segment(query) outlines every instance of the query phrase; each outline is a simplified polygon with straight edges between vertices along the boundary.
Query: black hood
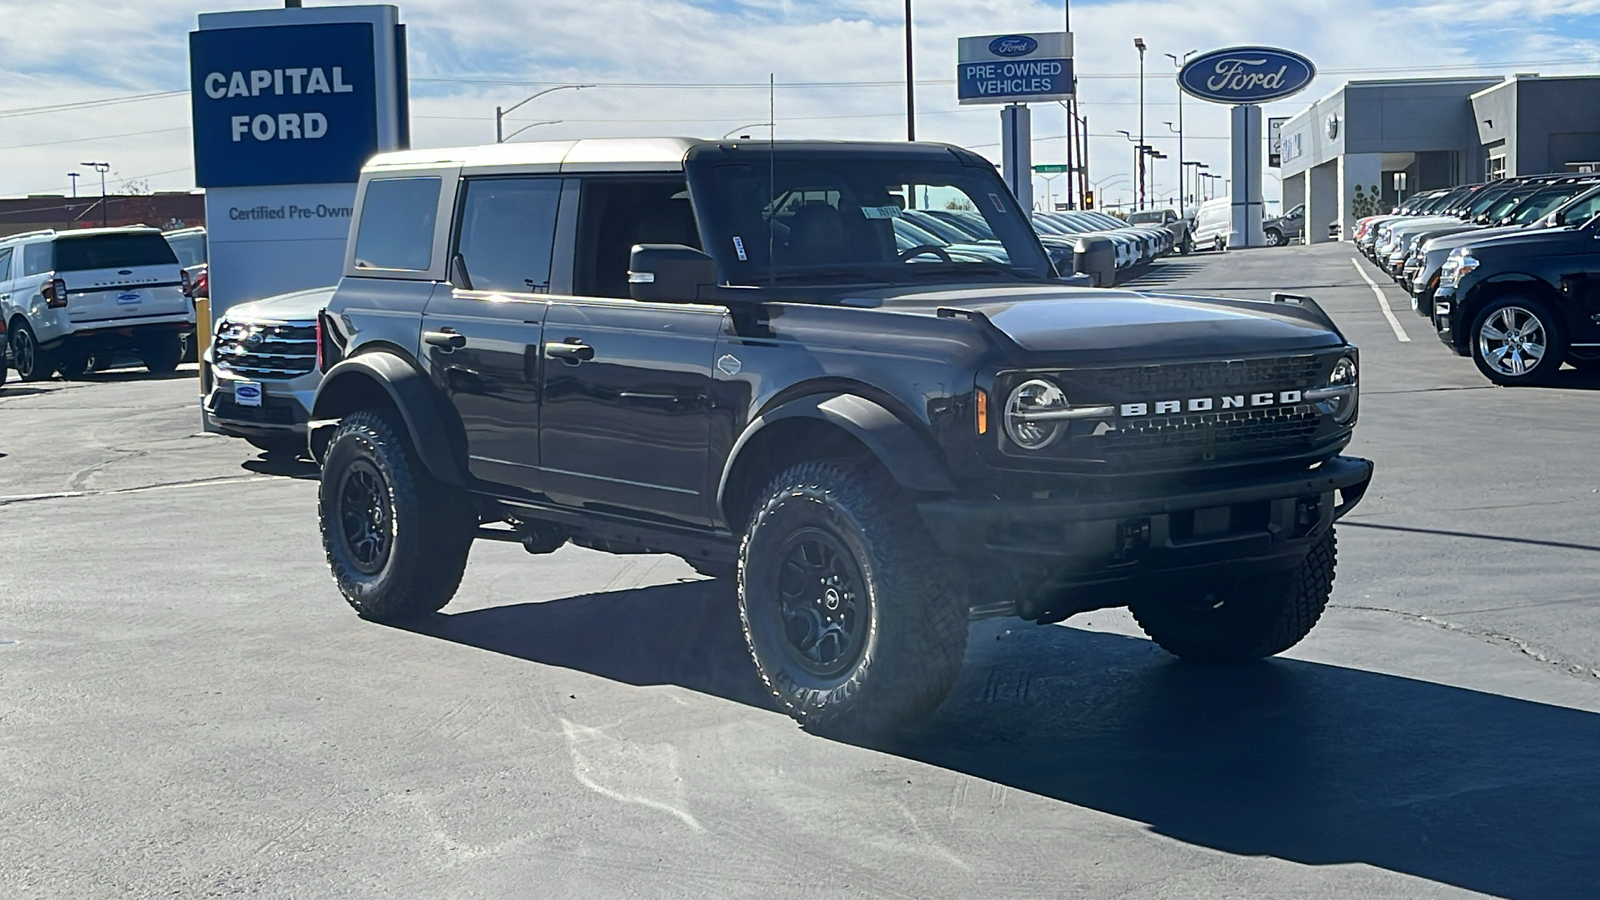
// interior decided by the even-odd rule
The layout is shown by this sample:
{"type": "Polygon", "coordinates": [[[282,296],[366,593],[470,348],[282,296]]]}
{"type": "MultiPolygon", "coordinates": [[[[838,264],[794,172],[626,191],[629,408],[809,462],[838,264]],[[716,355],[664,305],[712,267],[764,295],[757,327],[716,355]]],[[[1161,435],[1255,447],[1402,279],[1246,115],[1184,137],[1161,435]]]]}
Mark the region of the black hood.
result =
{"type": "Polygon", "coordinates": [[[1025,354],[1070,357],[1085,362],[1234,357],[1301,352],[1343,345],[1343,338],[1319,312],[1296,303],[1215,298],[1086,288],[991,285],[883,295],[880,299],[885,310],[932,314],[943,308],[979,313],[1025,354]]]}

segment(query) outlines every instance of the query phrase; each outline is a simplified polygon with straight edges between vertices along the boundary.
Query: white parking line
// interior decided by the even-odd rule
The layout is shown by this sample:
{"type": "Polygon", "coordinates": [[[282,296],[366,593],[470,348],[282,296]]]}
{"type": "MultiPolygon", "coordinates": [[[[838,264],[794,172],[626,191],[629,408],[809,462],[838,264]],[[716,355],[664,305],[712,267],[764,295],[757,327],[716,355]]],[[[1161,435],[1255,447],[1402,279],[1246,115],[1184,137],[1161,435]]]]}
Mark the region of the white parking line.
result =
{"type": "Polygon", "coordinates": [[[1380,308],[1399,342],[1410,342],[1411,340],[1391,309],[1386,298],[1378,284],[1374,282],[1361,266],[1358,259],[1352,258],[1352,263],[1372,290],[1378,301],[1380,308]]]}

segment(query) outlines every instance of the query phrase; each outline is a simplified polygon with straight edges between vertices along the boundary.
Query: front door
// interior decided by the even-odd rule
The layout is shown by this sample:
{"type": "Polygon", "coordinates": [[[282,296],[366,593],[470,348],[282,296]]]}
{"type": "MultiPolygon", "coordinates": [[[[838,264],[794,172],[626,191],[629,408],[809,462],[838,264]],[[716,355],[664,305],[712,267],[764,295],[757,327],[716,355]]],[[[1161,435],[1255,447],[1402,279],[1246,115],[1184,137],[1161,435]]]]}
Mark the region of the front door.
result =
{"type": "Polygon", "coordinates": [[[571,505],[611,509],[694,524],[709,523],[714,503],[714,487],[708,487],[709,402],[715,346],[727,313],[724,307],[594,298],[562,298],[553,303],[544,328],[544,393],[540,448],[544,490],[554,501],[571,505]]]}
{"type": "Polygon", "coordinates": [[[539,442],[541,346],[551,280],[553,247],[562,194],[562,180],[557,177],[491,177],[465,179],[455,225],[451,273],[454,289],[436,293],[425,311],[421,346],[433,379],[448,395],[466,434],[469,473],[492,489],[519,496],[541,491],[539,442]]]}

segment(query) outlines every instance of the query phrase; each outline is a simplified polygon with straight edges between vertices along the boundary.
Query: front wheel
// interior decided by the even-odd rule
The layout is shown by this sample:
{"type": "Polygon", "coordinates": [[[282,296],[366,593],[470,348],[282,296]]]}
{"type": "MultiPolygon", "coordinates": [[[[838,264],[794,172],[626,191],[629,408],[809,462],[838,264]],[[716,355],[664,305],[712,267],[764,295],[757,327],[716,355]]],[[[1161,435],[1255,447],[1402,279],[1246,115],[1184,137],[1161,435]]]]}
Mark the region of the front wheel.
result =
{"type": "Polygon", "coordinates": [[[1189,255],[1195,250],[1192,238],[1186,235],[1180,245],[1179,249],[1181,255],[1189,255]]]}
{"type": "Polygon", "coordinates": [[[22,382],[38,382],[50,378],[54,371],[54,361],[50,354],[39,346],[35,335],[27,323],[19,319],[12,328],[9,339],[11,347],[12,364],[22,382]]]}
{"type": "Polygon", "coordinates": [[[435,612],[447,604],[459,585],[469,553],[477,521],[470,499],[462,490],[437,482],[420,463],[404,433],[385,413],[360,411],[345,416],[329,442],[323,466],[319,491],[320,528],[328,564],[342,594],[362,618],[389,623],[406,622],[435,612]]]}
{"type": "Polygon", "coordinates": [[[1475,317],[1469,339],[1473,359],[1482,373],[1495,384],[1510,386],[1545,383],[1551,379],[1560,367],[1565,348],[1560,323],[1542,304],[1527,298],[1507,297],[1492,302],[1475,317]]]}
{"type": "Polygon", "coordinates": [[[1264,233],[1264,238],[1267,246],[1272,247],[1280,246],[1285,242],[1282,233],[1275,229],[1267,229],[1264,233]]]}
{"type": "Polygon", "coordinates": [[[938,708],[954,684],[966,646],[968,602],[961,582],[931,548],[932,541],[908,501],[883,487],[888,475],[873,467],[814,462],[793,466],[771,481],[756,507],[741,542],[738,575],[739,608],[745,639],[762,679],[781,708],[807,728],[840,733],[874,733],[938,708]]]}
{"type": "Polygon", "coordinates": [[[1336,559],[1336,538],[1331,530],[1313,544],[1305,558],[1291,570],[1261,578],[1245,579],[1222,589],[1187,595],[1153,597],[1133,603],[1130,610],[1147,636],[1170,653],[1186,661],[1206,663],[1239,663],[1279,654],[1295,645],[1309,633],[1326,607],[1332,589],[1336,559]]]}

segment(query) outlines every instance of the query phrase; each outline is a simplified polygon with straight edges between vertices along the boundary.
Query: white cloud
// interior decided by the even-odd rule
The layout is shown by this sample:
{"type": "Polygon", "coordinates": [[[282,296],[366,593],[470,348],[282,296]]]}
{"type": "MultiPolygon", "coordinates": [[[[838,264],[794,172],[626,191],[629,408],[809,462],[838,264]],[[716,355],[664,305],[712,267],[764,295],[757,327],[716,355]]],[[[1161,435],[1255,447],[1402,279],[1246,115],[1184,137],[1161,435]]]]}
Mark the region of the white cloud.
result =
{"type": "MultiPolygon", "coordinates": [[[[534,88],[466,83],[470,79],[649,84],[703,82],[760,84],[775,73],[780,137],[900,138],[904,136],[900,0],[855,0],[692,3],[685,0],[556,2],[416,0],[401,7],[410,28],[415,143],[420,146],[491,141],[494,106],[518,102],[534,88]],[[846,87],[793,86],[819,82],[883,82],[846,87]]],[[[1161,140],[1177,110],[1171,63],[1163,54],[1242,43],[1278,44],[1307,54],[1325,70],[1307,95],[1272,106],[1268,114],[1290,114],[1349,78],[1420,67],[1472,64],[1477,54],[1461,42],[1492,27],[1458,28],[1464,17],[1504,24],[1505,37],[1482,50],[1497,59],[1530,60],[1597,56],[1596,45],[1539,23],[1590,11],[1600,0],[1437,0],[1408,6],[1368,0],[1332,4],[1302,0],[1240,0],[1230,5],[1116,0],[1073,8],[1083,102],[1095,137],[1090,154],[1096,177],[1127,170],[1130,153],[1116,129],[1138,130],[1137,34],[1147,40],[1146,133],[1161,140]]],[[[138,4],[89,0],[68,7],[0,0],[0,110],[184,87],[195,3],[146,0],[138,4]]],[[[123,176],[147,176],[158,189],[191,187],[187,100],[175,97],[92,109],[0,119],[0,195],[62,188],[78,160],[107,158],[123,176]]],[[[670,133],[712,136],[767,117],[764,88],[605,87],[551,94],[518,111],[516,121],[565,120],[530,131],[526,137],[670,133]]],[[[916,0],[918,78],[935,81],[953,78],[955,38],[964,34],[1060,28],[1060,5],[1032,0],[994,0],[976,14],[970,1],[916,0]]],[[[997,143],[997,112],[989,107],[957,107],[952,83],[918,86],[919,137],[975,145],[997,143]]],[[[1189,156],[1221,169],[1226,161],[1226,109],[1192,101],[1184,104],[1189,156]]],[[[1035,136],[1060,135],[1064,118],[1060,109],[1043,105],[1035,111],[1035,136]]],[[[260,0],[206,2],[206,9],[260,7],[260,0]]],[[[1040,157],[1064,153],[1060,139],[1037,144],[1040,157]]],[[[1158,168],[1157,180],[1170,187],[1172,173],[1158,168]]]]}

